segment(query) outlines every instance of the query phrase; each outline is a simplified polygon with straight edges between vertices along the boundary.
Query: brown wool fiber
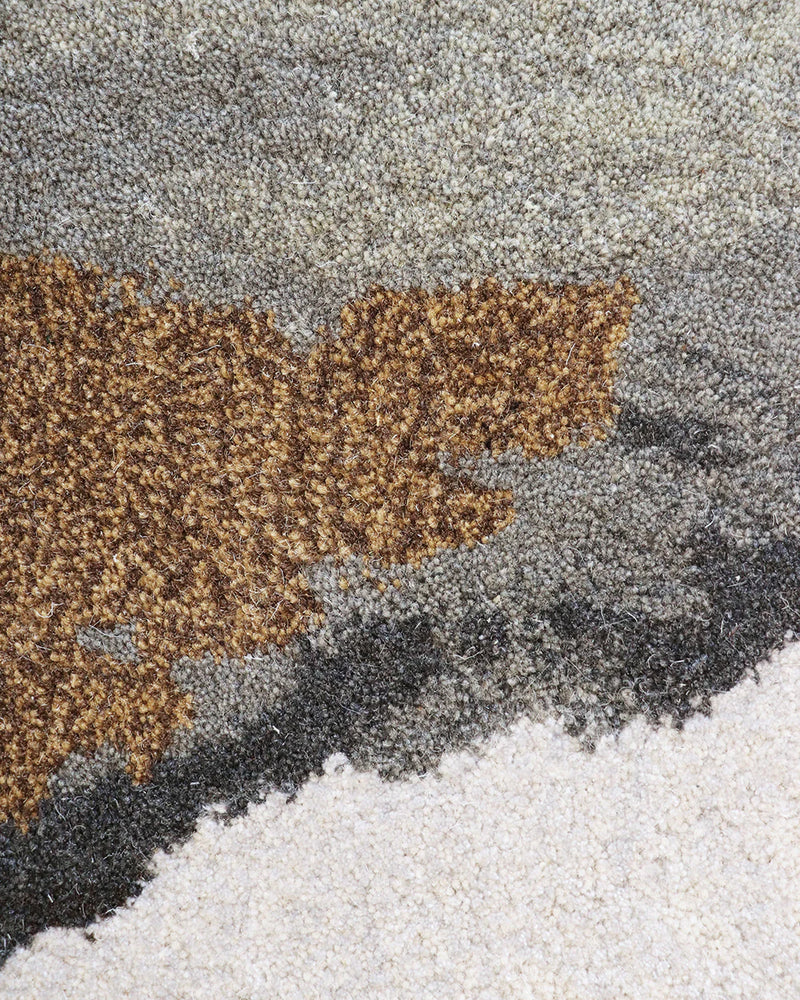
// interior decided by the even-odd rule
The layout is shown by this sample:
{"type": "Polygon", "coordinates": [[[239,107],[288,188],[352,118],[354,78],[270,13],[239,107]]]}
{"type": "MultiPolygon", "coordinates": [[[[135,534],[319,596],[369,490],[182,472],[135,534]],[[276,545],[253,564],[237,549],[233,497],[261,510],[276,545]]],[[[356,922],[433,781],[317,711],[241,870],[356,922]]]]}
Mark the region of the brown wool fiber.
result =
{"type": "Polygon", "coordinates": [[[419,562],[440,549],[471,546],[508,525],[515,516],[510,490],[482,487],[452,467],[467,455],[520,448],[526,457],[557,455],[568,443],[599,440],[614,416],[612,393],[617,353],[637,297],[630,281],[558,286],[523,281],[510,289],[491,278],[454,290],[371,290],[343,308],[340,335],[324,334],[307,356],[298,355],[275,327],[273,315],[233,306],[206,308],[194,302],[146,302],[141,276],[114,277],[57,256],[0,256],[0,757],[0,819],[11,816],[24,826],[35,814],[49,777],[74,750],[90,754],[106,742],[128,752],[131,775],[142,781],[178,726],[190,724],[192,703],[171,680],[171,665],[179,656],[241,655],[269,643],[283,645],[321,616],[302,569],[328,556],[340,561],[356,553],[385,565],[419,562]],[[123,664],[77,644],[76,629],[132,621],[140,658],[123,664]]]}

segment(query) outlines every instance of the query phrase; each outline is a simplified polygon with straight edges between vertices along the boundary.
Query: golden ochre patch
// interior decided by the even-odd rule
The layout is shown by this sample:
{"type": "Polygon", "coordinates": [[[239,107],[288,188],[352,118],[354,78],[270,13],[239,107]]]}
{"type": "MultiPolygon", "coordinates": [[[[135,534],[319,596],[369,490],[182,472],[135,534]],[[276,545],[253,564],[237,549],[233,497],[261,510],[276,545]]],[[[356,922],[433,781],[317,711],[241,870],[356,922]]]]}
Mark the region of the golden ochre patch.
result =
{"type": "Polygon", "coordinates": [[[455,463],[466,454],[521,448],[526,456],[554,456],[570,442],[600,439],[613,416],[612,387],[617,352],[637,297],[630,283],[555,286],[524,281],[508,289],[492,278],[455,290],[394,292],[377,286],[342,310],[339,337],[325,335],[307,356],[298,356],[275,328],[272,314],[171,301],[147,304],[135,275],[116,282],[96,268],[78,268],[62,258],[2,256],[0,260],[0,814],[24,822],[34,814],[48,777],[74,749],[90,753],[106,741],[129,751],[133,777],[142,781],[176,726],[190,722],[190,702],[171,681],[170,666],[179,655],[242,655],[268,643],[284,644],[320,613],[302,570],[323,558],[363,554],[384,564],[418,562],[438,549],[478,543],[513,520],[512,496],[442,470],[440,455],[455,463]],[[140,662],[122,664],[79,646],[75,631],[85,626],[135,621],[140,662]]]}

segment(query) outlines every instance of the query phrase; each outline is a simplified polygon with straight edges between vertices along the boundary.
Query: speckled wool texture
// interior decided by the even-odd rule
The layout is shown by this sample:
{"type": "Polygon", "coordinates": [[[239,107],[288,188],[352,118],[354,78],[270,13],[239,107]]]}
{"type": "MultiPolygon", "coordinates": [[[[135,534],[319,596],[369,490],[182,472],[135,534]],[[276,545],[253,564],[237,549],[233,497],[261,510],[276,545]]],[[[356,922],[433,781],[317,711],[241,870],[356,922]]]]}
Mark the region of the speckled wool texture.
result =
{"type": "MultiPolygon", "coordinates": [[[[120,747],[70,756],[50,779],[43,823],[26,838],[12,823],[0,824],[0,962],[0,996],[305,996],[786,997],[798,995],[797,647],[752,680],[756,663],[800,631],[800,17],[797,0],[489,3],[484,0],[312,3],[6,0],[0,10],[0,253],[54,252],[119,273],[127,268],[158,276],[165,294],[274,310],[277,327],[303,352],[374,282],[399,291],[481,279],[591,282],[629,276],[640,298],[619,355],[617,420],[606,441],[541,461],[487,453],[464,460],[475,482],[512,491],[516,518],[484,544],[441,551],[418,567],[392,565],[374,586],[359,561],[317,563],[307,575],[326,620],[291,646],[240,657],[183,657],[172,664],[173,681],[193,698],[193,728],[179,730],[147,784],[132,785],[120,747]],[[195,838],[158,862],[159,875],[132,907],[155,852],[186,840],[211,802],[237,815],[262,798],[228,828],[203,817],[195,838]],[[480,763],[458,750],[491,739],[480,763]]],[[[78,632],[75,643],[134,672],[138,654],[130,623],[107,620],[78,632]]]]}
{"type": "MultiPolygon", "coordinates": [[[[631,272],[643,299],[622,357],[617,396],[634,416],[603,449],[568,453],[552,463],[477,460],[477,471],[487,485],[513,487],[518,517],[488,546],[442,553],[416,571],[397,567],[402,589],[381,596],[362,579],[359,561],[342,571],[323,562],[309,576],[330,620],[314,643],[343,646],[354,632],[353,611],[382,618],[423,612],[443,622],[443,636],[457,634],[465,617],[490,610],[509,620],[504,655],[475,673],[464,663],[457,672],[465,695],[431,691],[430,715],[459,721],[468,737],[483,728],[475,707],[510,682],[518,708],[536,714],[553,702],[575,730],[603,731],[609,720],[599,703],[611,698],[614,720],[643,710],[639,695],[621,698],[602,670],[588,669],[566,704],[535,648],[542,637],[526,625],[566,592],[612,612],[616,621],[680,621],[709,615],[709,595],[687,568],[688,535],[702,524],[739,547],[800,532],[797,355],[800,174],[797,3],[543,3],[530,7],[453,2],[434,4],[156,4],[138,1],[94,11],[84,4],[7,3],[1,49],[5,100],[0,135],[7,158],[0,228],[6,249],[22,252],[45,246],[116,269],[155,267],[207,301],[253,298],[299,346],[313,343],[320,322],[334,323],[342,304],[376,280],[392,287],[453,283],[483,274],[586,280],[631,272]],[[635,423],[644,414],[660,422],[651,447],[643,447],[635,423]]],[[[179,744],[225,733],[275,700],[273,684],[240,684],[241,667],[183,660],[175,669],[197,705],[196,726],[179,744]]],[[[407,745],[376,752],[386,769],[425,765],[434,750],[407,745]]],[[[545,627],[544,646],[577,657],[575,637],[545,627]]],[[[260,675],[286,677],[267,650],[260,675]]],[[[667,696],[652,711],[672,711],[667,696]]]]}
{"type": "Polygon", "coordinates": [[[148,258],[207,300],[254,295],[257,305],[276,309],[280,326],[306,342],[372,279],[396,286],[463,280],[483,271],[513,278],[537,272],[613,276],[632,262],[663,272],[707,272],[727,247],[796,238],[796,225],[785,231],[790,193],[797,186],[796,99],[797,12],[795,2],[607,3],[548,1],[534,5],[477,3],[466,0],[432,3],[188,2],[166,5],[136,0],[99,8],[82,0],[46,5],[12,0],[5,7],[3,146],[9,161],[2,224],[15,245],[35,249],[44,244],[112,266],[145,267],[148,258]]]}
{"type": "Polygon", "coordinates": [[[311,998],[535,998],[539,1000],[670,1000],[678,996],[691,1000],[791,1000],[800,988],[800,642],[760,667],[761,684],[749,680],[715,701],[713,718],[692,718],[682,732],[634,723],[617,738],[605,738],[592,756],[583,753],[554,724],[521,723],[480,750],[446,755],[438,775],[393,784],[354,770],[340,755],[328,760],[323,777],[311,780],[292,804],[276,795],[227,827],[208,815],[186,847],[158,858],[158,877],[128,910],[85,931],[50,930],[8,961],[1,995],[7,1000],[151,1000],[311,998]]]}

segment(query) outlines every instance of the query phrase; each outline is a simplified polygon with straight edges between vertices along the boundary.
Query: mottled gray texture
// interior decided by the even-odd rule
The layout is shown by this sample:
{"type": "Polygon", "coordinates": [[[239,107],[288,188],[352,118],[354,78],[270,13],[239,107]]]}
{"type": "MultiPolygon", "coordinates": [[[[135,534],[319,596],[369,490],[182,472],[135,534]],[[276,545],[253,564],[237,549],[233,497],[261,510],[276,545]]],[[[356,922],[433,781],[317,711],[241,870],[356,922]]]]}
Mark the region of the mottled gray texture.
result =
{"type": "Polygon", "coordinates": [[[198,661],[185,657],[173,666],[173,677],[177,684],[192,695],[193,723],[191,728],[177,731],[173,751],[179,753],[202,741],[213,740],[222,736],[238,737],[264,710],[272,707],[276,701],[290,694],[295,684],[295,660],[291,651],[271,649],[266,652],[259,651],[242,658],[224,658],[218,663],[209,655],[198,661]]]}
{"type": "Polygon", "coordinates": [[[98,784],[110,773],[115,773],[124,769],[128,761],[128,754],[108,745],[103,745],[90,757],[77,753],[71,753],[60,768],[48,781],[48,792],[56,800],[64,796],[84,795],[92,793],[98,784]]]}
{"type": "Polygon", "coordinates": [[[148,258],[203,298],[256,297],[300,343],[308,343],[317,324],[334,320],[342,303],[376,279],[393,286],[459,281],[478,274],[612,276],[624,270],[699,272],[714,268],[721,250],[760,241],[759,232],[797,230],[798,142],[797,13],[795,4],[587,2],[490,5],[468,1],[436,3],[187,3],[168,5],[132,0],[101,8],[86,2],[41,4],[8,2],[0,16],[0,61],[4,102],[0,132],[6,196],[0,210],[0,236],[8,249],[52,247],[111,266],[145,268],[148,258]]]}
{"type": "Polygon", "coordinates": [[[118,624],[109,628],[105,627],[93,626],[78,629],[76,637],[79,644],[87,650],[107,655],[122,663],[134,663],[138,661],[139,655],[135,639],[135,624],[118,624]]]}

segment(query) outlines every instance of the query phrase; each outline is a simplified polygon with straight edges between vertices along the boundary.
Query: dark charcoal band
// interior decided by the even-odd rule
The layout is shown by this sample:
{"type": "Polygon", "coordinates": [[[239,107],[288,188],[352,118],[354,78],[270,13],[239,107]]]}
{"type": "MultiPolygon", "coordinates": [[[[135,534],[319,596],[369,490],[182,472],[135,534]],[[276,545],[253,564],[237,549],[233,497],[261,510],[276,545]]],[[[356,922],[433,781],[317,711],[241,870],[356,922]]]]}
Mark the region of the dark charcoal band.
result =
{"type": "MultiPolygon", "coordinates": [[[[510,626],[499,614],[475,611],[464,619],[455,657],[438,648],[430,622],[421,616],[393,623],[377,620],[348,623],[348,638],[336,655],[321,654],[305,637],[300,642],[300,682],[290,698],[258,719],[240,740],[198,746],[190,755],[157,763],[150,783],[135,786],[122,770],[112,771],[92,790],[44,801],[40,818],[25,835],[8,822],[0,834],[0,935],[3,956],[46,926],[82,926],[106,914],[140,892],[156,849],[168,850],[191,833],[205,804],[220,800],[228,803],[228,815],[236,815],[267,791],[277,789],[290,796],[337,751],[360,764],[376,766],[393,753],[393,732],[413,732],[414,716],[426,693],[457,676],[462,659],[478,655],[487,663],[502,654],[510,626]],[[396,719],[393,730],[386,726],[390,714],[396,719]]],[[[692,543],[695,583],[709,595],[708,619],[658,621],[568,598],[536,615],[537,624],[529,623],[532,668],[528,693],[571,717],[569,728],[578,735],[588,715],[580,706],[581,697],[609,705],[608,724],[613,729],[640,712],[656,721],[667,715],[679,724],[694,711],[707,711],[711,697],[734,686],[751,666],[780,643],[787,630],[800,628],[800,541],[790,538],[740,552],[711,530],[699,531],[692,543]],[[562,644],[554,651],[532,636],[544,619],[562,644]]],[[[457,718],[439,718],[434,740],[441,751],[461,745],[477,731],[488,732],[523,706],[526,694],[520,690],[493,704],[465,699],[457,718]]]]}

